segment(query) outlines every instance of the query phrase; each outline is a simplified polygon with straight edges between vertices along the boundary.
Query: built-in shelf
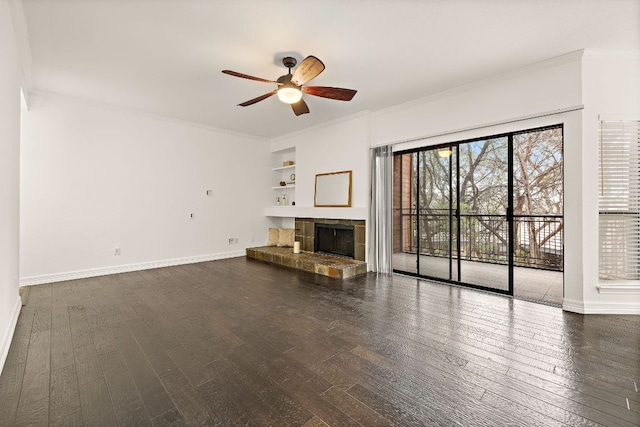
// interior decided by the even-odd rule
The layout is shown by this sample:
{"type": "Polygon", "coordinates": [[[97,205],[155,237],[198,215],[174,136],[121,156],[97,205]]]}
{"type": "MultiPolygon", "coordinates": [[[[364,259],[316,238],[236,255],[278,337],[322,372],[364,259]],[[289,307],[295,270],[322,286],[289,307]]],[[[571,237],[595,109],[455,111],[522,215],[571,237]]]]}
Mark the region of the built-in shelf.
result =
{"type": "Polygon", "coordinates": [[[286,206],[271,206],[266,208],[264,212],[265,216],[271,217],[290,218],[298,217],[303,218],[319,218],[342,219],[354,219],[367,220],[367,207],[336,208],[322,208],[310,207],[292,206],[288,205],[286,206]]]}
{"type": "Polygon", "coordinates": [[[296,171],[295,156],[295,147],[291,147],[272,152],[272,185],[277,184],[272,187],[272,205],[265,209],[265,215],[274,218],[281,218],[283,225],[286,218],[288,222],[297,215],[295,213],[296,206],[290,204],[296,200],[296,192],[295,177],[292,178],[296,171]],[[283,197],[286,201],[287,205],[276,205],[276,199],[282,201],[283,197]],[[289,183],[284,186],[277,185],[281,182],[289,183]],[[283,163],[295,162],[293,164],[284,166],[283,163]]]}

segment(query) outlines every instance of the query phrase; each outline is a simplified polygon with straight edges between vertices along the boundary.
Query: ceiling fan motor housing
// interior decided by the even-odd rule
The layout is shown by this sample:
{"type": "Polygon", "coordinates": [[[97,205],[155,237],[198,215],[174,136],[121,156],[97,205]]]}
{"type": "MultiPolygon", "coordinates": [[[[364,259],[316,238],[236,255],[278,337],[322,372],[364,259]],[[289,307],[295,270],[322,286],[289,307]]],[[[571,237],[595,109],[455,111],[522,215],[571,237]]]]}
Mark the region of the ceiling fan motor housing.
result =
{"type": "Polygon", "coordinates": [[[297,61],[295,58],[291,57],[286,57],[282,59],[284,66],[290,69],[296,66],[297,65],[297,61]]]}
{"type": "Polygon", "coordinates": [[[291,74],[287,74],[282,76],[277,79],[277,82],[280,87],[285,86],[297,87],[291,81],[292,76],[291,74]]]}

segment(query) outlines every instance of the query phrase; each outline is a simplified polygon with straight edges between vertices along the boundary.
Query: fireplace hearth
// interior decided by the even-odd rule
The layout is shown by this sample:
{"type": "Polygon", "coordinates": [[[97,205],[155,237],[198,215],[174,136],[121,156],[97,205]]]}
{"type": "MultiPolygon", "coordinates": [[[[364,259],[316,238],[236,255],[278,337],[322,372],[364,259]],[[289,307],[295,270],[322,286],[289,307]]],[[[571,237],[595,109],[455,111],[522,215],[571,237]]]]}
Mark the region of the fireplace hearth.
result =
{"type": "Polygon", "coordinates": [[[352,225],[332,224],[320,223],[315,223],[314,252],[342,256],[354,259],[355,244],[354,233],[355,227],[352,225]]]}

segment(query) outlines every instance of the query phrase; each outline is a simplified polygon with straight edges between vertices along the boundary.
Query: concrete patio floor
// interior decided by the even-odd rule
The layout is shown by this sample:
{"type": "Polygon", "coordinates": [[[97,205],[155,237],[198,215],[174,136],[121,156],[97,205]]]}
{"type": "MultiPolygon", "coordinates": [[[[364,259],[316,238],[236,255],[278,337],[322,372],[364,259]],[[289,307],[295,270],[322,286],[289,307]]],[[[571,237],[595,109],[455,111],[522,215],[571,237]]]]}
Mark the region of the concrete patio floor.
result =
{"type": "MultiPolygon", "coordinates": [[[[520,267],[514,267],[514,297],[531,301],[561,306],[563,297],[563,272],[520,267]]],[[[457,278],[457,272],[454,266],[453,280],[500,290],[508,290],[508,267],[504,265],[462,260],[461,265],[461,278],[457,278]]],[[[417,271],[416,260],[416,254],[406,253],[394,253],[392,258],[394,270],[402,271],[437,278],[449,279],[449,262],[447,258],[420,256],[420,272],[417,271]]]]}

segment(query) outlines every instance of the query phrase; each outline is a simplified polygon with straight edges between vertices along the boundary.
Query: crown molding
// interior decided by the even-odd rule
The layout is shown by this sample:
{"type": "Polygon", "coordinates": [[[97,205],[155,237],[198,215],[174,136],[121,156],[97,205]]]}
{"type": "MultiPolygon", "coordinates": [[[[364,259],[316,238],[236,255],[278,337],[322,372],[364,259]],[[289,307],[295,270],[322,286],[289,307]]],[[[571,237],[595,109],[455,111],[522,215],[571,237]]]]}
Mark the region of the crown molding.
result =
{"type": "MultiPolygon", "coordinates": [[[[317,131],[321,129],[332,127],[340,124],[346,122],[364,117],[371,117],[372,113],[368,110],[364,110],[353,114],[335,119],[312,126],[293,132],[276,137],[269,140],[272,144],[282,143],[285,140],[298,137],[308,133],[317,131]]],[[[284,149],[283,147],[278,149],[284,149]]]]}
{"type": "Polygon", "coordinates": [[[80,105],[85,105],[121,114],[140,117],[167,123],[170,123],[187,127],[200,129],[265,143],[269,142],[269,139],[220,128],[196,122],[189,121],[141,110],[134,109],[106,103],[90,99],[50,91],[38,90],[32,90],[29,95],[31,99],[31,109],[37,109],[44,100],[49,97],[80,105]]]}
{"type": "Polygon", "coordinates": [[[537,70],[551,67],[566,63],[581,61],[586,50],[582,49],[554,57],[495,75],[446,90],[401,104],[374,112],[374,117],[380,115],[399,111],[443,98],[455,95],[508,79],[537,70]]]}
{"type": "Polygon", "coordinates": [[[640,51],[620,50],[610,50],[588,49],[584,49],[584,58],[598,58],[615,59],[613,58],[622,59],[640,59],[640,51]]]}

